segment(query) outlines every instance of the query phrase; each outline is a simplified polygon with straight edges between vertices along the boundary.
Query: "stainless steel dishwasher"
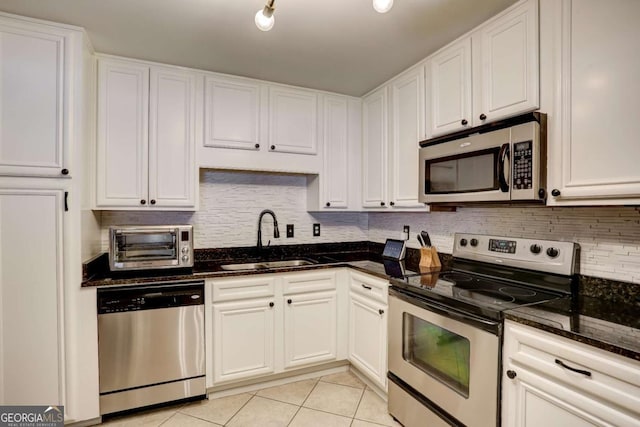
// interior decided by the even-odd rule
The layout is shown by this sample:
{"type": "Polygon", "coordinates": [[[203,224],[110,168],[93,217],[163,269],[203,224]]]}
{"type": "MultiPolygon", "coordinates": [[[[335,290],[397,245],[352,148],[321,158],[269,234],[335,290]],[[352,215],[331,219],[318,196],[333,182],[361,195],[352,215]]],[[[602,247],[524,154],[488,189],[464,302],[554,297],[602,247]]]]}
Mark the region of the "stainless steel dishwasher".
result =
{"type": "Polygon", "coordinates": [[[100,398],[100,409],[101,415],[187,398],[205,395],[204,288],[204,282],[163,283],[98,290],[98,319],[100,398]]]}

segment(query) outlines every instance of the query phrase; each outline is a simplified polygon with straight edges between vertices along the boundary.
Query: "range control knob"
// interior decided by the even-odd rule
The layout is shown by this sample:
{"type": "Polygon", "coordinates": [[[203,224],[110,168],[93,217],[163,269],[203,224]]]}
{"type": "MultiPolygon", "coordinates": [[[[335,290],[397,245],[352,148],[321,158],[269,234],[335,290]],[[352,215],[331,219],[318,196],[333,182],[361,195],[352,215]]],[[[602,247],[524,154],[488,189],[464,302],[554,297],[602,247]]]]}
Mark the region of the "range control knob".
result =
{"type": "Polygon", "coordinates": [[[189,260],[189,256],[187,255],[183,255],[181,259],[182,259],[183,262],[187,262],[189,260]]]}
{"type": "Polygon", "coordinates": [[[185,248],[184,246],[181,250],[181,252],[184,254],[188,254],[189,250],[189,248],[185,246],[185,248]]]}
{"type": "Polygon", "coordinates": [[[548,256],[552,258],[556,258],[559,254],[559,250],[557,248],[551,247],[549,248],[548,248],[546,252],[548,256]]]}
{"type": "Polygon", "coordinates": [[[472,238],[470,242],[471,246],[476,247],[478,244],[478,240],[474,238],[473,240],[472,238]]]}
{"type": "Polygon", "coordinates": [[[467,246],[467,242],[468,243],[466,239],[464,239],[464,238],[460,240],[459,244],[464,247],[467,246]]]}
{"type": "Polygon", "coordinates": [[[530,251],[534,254],[539,254],[541,251],[541,246],[537,244],[532,244],[530,247],[530,251]]]}

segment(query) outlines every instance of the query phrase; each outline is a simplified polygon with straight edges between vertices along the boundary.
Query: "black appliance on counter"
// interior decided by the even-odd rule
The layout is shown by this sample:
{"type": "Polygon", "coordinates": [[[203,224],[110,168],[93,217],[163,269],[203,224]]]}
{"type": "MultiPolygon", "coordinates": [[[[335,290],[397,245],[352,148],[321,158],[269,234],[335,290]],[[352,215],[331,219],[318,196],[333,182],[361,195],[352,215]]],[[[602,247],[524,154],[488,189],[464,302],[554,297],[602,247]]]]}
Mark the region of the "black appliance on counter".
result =
{"type": "Polygon", "coordinates": [[[500,417],[501,338],[503,313],[507,310],[561,298],[570,298],[576,292],[577,280],[575,273],[578,248],[576,243],[456,233],[451,267],[442,271],[391,280],[389,303],[389,413],[406,427],[453,425],[473,427],[498,426],[500,417]]]}

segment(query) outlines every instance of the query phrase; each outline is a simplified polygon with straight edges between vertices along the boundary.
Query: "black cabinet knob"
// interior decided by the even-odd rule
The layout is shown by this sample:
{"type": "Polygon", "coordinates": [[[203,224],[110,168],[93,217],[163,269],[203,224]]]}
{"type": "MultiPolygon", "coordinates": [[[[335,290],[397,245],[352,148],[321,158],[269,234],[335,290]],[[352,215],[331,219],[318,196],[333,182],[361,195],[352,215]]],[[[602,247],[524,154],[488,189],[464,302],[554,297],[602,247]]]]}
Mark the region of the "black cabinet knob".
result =
{"type": "Polygon", "coordinates": [[[471,246],[476,247],[478,244],[479,243],[477,239],[473,238],[470,242],[471,246]]]}
{"type": "Polygon", "coordinates": [[[549,248],[548,248],[546,252],[548,256],[552,258],[556,258],[559,254],[559,250],[557,248],[551,247],[549,248]]]}
{"type": "Polygon", "coordinates": [[[380,206],[385,206],[385,202],[381,201],[380,204],[380,206]]]}
{"type": "Polygon", "coordinates": [[[391,201],[390,204],[391,206],[395,206],[395,202],[391,201]]]}
{"type": "Polygon", "coordinates": [[[276,146],[275,145],[271,145],[270,149],[273,150],[277,149],[276,148],[276,146]]]}
{"type": "Polygon", "coordinates": [[[65,168],[61,170],[61,174],[66,176],[67,175],[69,174],[69,170],[65,168]]]}
{"type": "Polygon", "coordinates": [[[382,315],[384,314],[384,310],[380,309],[379,310],[379,314],[382,315]]]}
{"type": "Polygon", "coordinates": [[[156,204],[156,200],[155,199],[151,199],[150,202],[151,205],[155,205],[156,204]]]}
{"type": "Polygon", "coordinates": [[[288,304],[291,304],[292,302],[291,298],[290,300],[289,298],[287,301],[288,304]]]}
{"type": "Polygon", "coordinates": [[[466,246],[468,242],[467,240],[463,238],[463,239],[460,240],[459,244],[464,247],[465,246],[466,246]]]}
{"type": "Polygon", "coordinates": [[[483,112],[481,115],[480,113],[479,119],[481,120],[485,120],[487,117],[483,112]]]}
{"type": "Polygon", "coordinates": [[[269,307],[274,307],[274,302],[270,302],[269,305],[269,307]]]}
{"type": "Polygon", "coordinates": [[[465,126],[468,124],[468,121],[465,119],[462,119],[461,123],[464,127],[465,126]]]}
{"type": "Polygon", "coordinates": [[[517,376],[516,372],[512,370],[507,370],[506,375],[507,373],[508,378],[513,379],[517,376]]]}
{"type": "Polygon", "coordinates": [[[146,200],[142,199],[140,202],[141,205],[145,205],[146,204],[146,200]]]}
{"type": "Polygon", "coordinates": [[[561,192],[557,189],[553,189],[551,192],[552,196],[556,197],[560,196],[561,192]]]}
{"type": "Polygon", "coordinates": [[[257,143],[253,146],[257,149],[261,148],[260,147],[260,144],[257,143]]]}
{"type": "Polygon", "coordinates": [[[331,206],[330,202],[327,202],[326,205],[326,207],[330,207],[331,206]]]}
{"type": "Polygon", "coordinates": [[[542,248],[540,245],[536,244],[532,244],[530,247],[530,251],[535,254],[539,254],[540,253],[542,248]]]}

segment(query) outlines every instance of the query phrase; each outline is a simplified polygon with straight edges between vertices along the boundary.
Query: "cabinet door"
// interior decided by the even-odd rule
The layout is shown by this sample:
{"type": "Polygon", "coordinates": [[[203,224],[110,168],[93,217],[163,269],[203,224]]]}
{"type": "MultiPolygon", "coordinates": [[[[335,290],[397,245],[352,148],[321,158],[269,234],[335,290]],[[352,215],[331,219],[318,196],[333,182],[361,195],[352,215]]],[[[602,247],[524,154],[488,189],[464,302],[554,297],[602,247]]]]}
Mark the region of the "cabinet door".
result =
{"type": "Polygon", "coordinates": [[[474,58],[481,57],[480,61],[474,61],[474,125],[479,125],[502,118],[537,109],[539,105],[538,26],[538,18],[537,1],[527,1],[519,7],[482,28],[474,38],[474,58]],[[476,39],[479,49],[476,51],[476,39]],[[480,119],[481,114],[485,119],[480,119]]]}
{"type": "Polygon", "coordinates": [[[215,78],[207,77],[205,84],[205,134],[204,147],[218,147],[256,150],[260,149],[261,140],[260,135],[260,85],[248,80],[215,78]]]}
{"type": "Polygon", "coordinates": [[[274,308],[270,305],[274,302],[273,298],[266,298],[234,302],[218,303],[213,305],[213,361],[214,383],[229,381],[258,376],[274,372],[274,308]]]}
{"type": "Polygon", "coordinates": [[[155,67],[151,69],[149,135],[149,205],[160,207],[195,207],[197,172],[195,161],[195,93],[196,74],[155,67]]]}
{"type": "Polygon", "coordinates": [[[65,33],[52,27],[15,21],[7,18],[0,18],[0,144],[0,174],[7,175],[61,176],[62,169],[69,168],[68,160],[69,154],[68,144],[71,130],[68,124],[70,78],[64,71],[71,68],[71,44],[65,33]]]}
{"type": "Polygon", "coordinates": [[[349,343],[348,347],[349,361],[383,389],[386,389],[387,357],[387,319],[386,310],[387,306],[362,297],[350,291],[349,328],[349,343]]]}
{"type": "Polygon", "coordinates": [[[269,86],[269,151],[308,154],[317,154],[317,93],[311,91],[299,90],[276,86],[269,86]]]}
{"type": "Polygon", "coordinates": [[[336,291],[328,292],[290,295],[285,297],[284,324],[284,351],[285,357],[284,364],[285,368],[291,368],[309,364],[328,361],[336,359],[336,291]]]}
{"type": "Polygon", "coordinates": [[[348,117],[348,101],[346,97],[341,97],[328,95],[323,98],[323,145],[324,157],[323,162],[322,191],[323,197],[321,202],[324,207],[331,208],[348,208],[348,192],[350,184],[348,177],[349,164],[348,159],[349,146],[348,117]]]}
{"type": "Polygon", "coordinates": [[[558,190],[557,197],[550,197],[550,204],[640,204],[640,167],[638,169],[640,124],[637,113],[640,109],[638,78],[640,74],[640,56],[631,54],[624,47],[629,41],[640,39],[638,20],[640,13],[640,2],[619,0],[604,2],[593,0],[563,1],[561,10],[562,22],[560,32],[562,58],[560,75],[553,76],[558,85],[553,92],[561,95],[555,107],[560,118],[550,130],[549,159],[550,189],[558,190]]]}
{"type": "Polygon", "coordinates": [[[98,98],[97,169],[97,207],[138,207],[147,205],[148,185],[148,113],[149,67],[137,64],[109,59],[100,59],[98,66],[98,98]]]}
{"type": "Polygon", "coordinates": [[[425,79],[423,66],[416,69],[396,80],[391,83],[391,115],[390,170],[389,178],[391,190],[391,202],[393,207],[425,207],[418,200],[418,179],[419,167],[418,158],[419,142],[425,134],[424,127],[424,83],[425,79]]]}
{"type": "Polygon", "coordinates": [[[387,149],[388,133],[387,122],[388,118],[387,111],[388,88],[386,86],[363,98],[363,132],[362,165],[363,174],[362,187],[363,207],[386,207],[387,165],[387,149]]]}
{"type": "Polygon", "coordinates": [[[6,405],[65,405],[63,325],[63,190],[14,190],[0,189],[0,228],[2,235],[0,242],[0,340],[2,347],[0,354],[0,405],[6,405]]]}
{"type": "Polygon", "coordinates": [[[430,58],[431,104],[431,123],[433,136],[444,134],[463,129],[472,125],[471,109],[472,105],[471,92],[472,83],[471,76],[471,38],[465,38],[438,52],[430,58]]]}

